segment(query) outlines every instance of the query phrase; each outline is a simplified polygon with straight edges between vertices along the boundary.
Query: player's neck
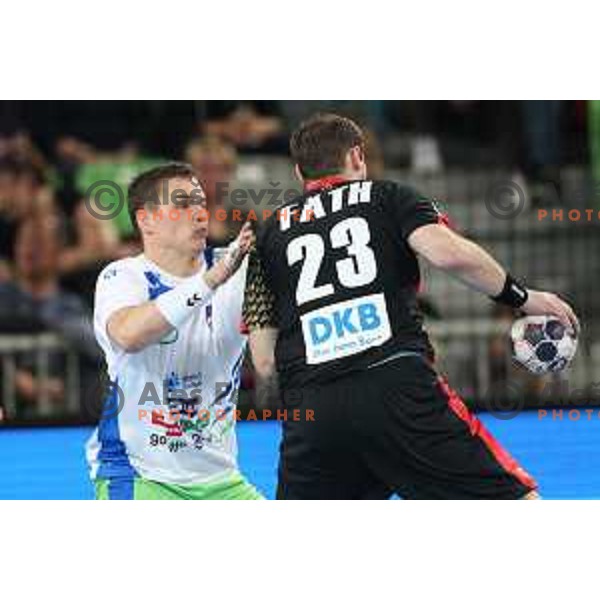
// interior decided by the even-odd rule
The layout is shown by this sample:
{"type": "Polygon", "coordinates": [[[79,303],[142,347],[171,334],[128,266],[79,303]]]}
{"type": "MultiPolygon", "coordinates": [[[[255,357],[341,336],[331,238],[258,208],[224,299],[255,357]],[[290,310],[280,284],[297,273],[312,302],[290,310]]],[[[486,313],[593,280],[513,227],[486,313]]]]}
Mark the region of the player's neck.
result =
{"type": "Polygon", "coordinates": [[[343,174],[338,174],[334,175],[330,175],[315,179],[307,180],[304,181],[304,188],[305,192],[309,192],[318,191],[323,189],[327,189],[352,181],[352,178],[343,174]]]}
{"type": "Polygon", "coordinates": [[[202,254],[186,256],[182,256],[181,252],[173,249],[159,249],[152,246],[148,246],[144,248],[144,256],[153,263],[157,265],[159,268],[167,273],[176,277],[188,277],[198,273],[203,264],[202,254]]]}

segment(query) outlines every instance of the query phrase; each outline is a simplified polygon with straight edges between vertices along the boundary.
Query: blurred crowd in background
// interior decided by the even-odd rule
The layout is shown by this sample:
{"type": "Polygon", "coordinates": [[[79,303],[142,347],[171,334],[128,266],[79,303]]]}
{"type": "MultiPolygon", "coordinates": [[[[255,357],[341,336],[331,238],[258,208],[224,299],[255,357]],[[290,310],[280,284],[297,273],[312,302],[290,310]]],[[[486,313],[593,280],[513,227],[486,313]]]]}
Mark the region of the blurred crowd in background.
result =
{"type": "MultiPolygon", "coordinates": [[[[356,119],[368,131],[368,154],[373,178],[382,176],[391,169],[426,177],[450,172],[502,168],[527,184],[533,203],[540,202],[536,190],[552,181],[560,188],[563,165],[579,165],[586,168],[594,161],[596,103],[580,101],[108,101],[0,101],[0,338],[48,332],[58,334],[77,354],[81,374],[77,384],[85,397],[102,361],[91,327],[93,289],[98,272],[109,262],[141,251],[129,224],[96,218],[87,211],[82,198],[85,185],[107,165],[124,167],[168,160],[187,160],[197,168],[210,202],[214,202],[217,183],[235,180],[238,167],[266,157],[283,161],[287,158],[289,133],[301,120],[318,111],[333,111],[356,119]]],[[[40,358],[35,348],[25,349],[7,363],[11,348],[0,344],[4,405],[9,386],[14,387],[11,418],[26,418],[37,415],[40,396],[48,406],[63,406],[65,399],[65,356],[62,351],[40,358]]],[[[210,235],[212,244],[226,244],[234,233],[235,223],[212,222],[210,235]]],[[[443,310],[424,300],[424,306],[433,317],[444,317],[443,310]]],[[[497,341],[492,340],[489,352],[492,357],[497,341]]]]}

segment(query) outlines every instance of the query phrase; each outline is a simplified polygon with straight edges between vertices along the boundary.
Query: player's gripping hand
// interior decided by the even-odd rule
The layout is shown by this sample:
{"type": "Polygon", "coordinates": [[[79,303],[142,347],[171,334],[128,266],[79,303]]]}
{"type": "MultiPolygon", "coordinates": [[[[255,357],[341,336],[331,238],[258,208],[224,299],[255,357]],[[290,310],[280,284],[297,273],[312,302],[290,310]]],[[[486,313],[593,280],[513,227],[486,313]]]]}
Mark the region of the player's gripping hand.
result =
{"type": "Polygon", "coordinates": [[[222,285],[238,270],[242,263],[244,258],[248,253],[255,242],[255,235],[250,223],[246,222],[243,226],[238,236],[228,247],[222,258],[209,270],[205,273],[205,280],[209,286],[213,289],[222,285]]]}
{"type": "Polygon", "coordinates": [[[580,325],[577,317],[571,306],[560,298],[555,294],[547,292],[532,290],[528,290],[528,300],[521,308],[527,315],[552,315],[558,318],[573,334],[578,335],[580,330],[580,325]]]}

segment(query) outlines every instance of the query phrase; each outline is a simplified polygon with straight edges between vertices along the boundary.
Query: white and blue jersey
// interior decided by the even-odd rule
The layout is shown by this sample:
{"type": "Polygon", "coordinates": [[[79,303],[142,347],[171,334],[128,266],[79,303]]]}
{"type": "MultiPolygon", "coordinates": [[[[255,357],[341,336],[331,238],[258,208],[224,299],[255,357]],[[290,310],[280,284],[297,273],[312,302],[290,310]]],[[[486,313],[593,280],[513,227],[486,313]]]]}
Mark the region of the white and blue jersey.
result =
{"type": "MultiPolygon", "coordinates": [[[[87,455],[92,479],[125,479],[137,476],[155,481],[182,485],[202,483],[237,471],[235,428],[235,410],[246,340],[241,328],[241,314],[247,265],[246,261],[232,278],[216,290],[209,304],[198,308],[183,325],[158,342],[138,352],[128,353],[109,339],[106,328],[109,317],[118,309],[139,305],[171,289],[186,280],[165,272],[143,255],[111,262],[100,274],[96,288],[94,314],[94,326],[96,337],[105,354],[113,397],[106,402],[120,410],[108,410],[87,445],[87,455]]],[[[204,251],[203,269],[210,268],[213,258],[213,249],[204,251]]]]}

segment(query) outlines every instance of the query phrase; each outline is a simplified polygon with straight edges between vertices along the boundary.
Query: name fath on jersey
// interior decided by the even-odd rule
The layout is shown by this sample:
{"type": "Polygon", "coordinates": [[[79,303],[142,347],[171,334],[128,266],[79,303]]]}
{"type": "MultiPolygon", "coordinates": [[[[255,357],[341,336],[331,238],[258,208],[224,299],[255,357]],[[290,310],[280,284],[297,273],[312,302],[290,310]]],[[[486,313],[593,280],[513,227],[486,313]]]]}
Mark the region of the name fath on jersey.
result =
{"type": "MultiPolygon", "coordinates": [[[[112,262],[101,272],[95,289],[94,328],[97,339],[104,352],[110,380],[124,401],[119,414],[101,420],[86,447],[92,479],[106,479],[137,476],[160,482],[180,484],[202,483],[237,471],[237,450],[235,434],[235,410],[247,337],[241,332],[241,317],[247,261],[227,283],[217,289],[209,304],[198,309],[183,325],[166,336],[160,342],[135,353],[127,353],[109,340],[106,329],[107,320],[116,310],[152,300],[186,280],[165,272],[143,255],[112,262]]],[[[212,267],[215,251],[209,247],[204,253],[203,270],[212,267]]]]}

